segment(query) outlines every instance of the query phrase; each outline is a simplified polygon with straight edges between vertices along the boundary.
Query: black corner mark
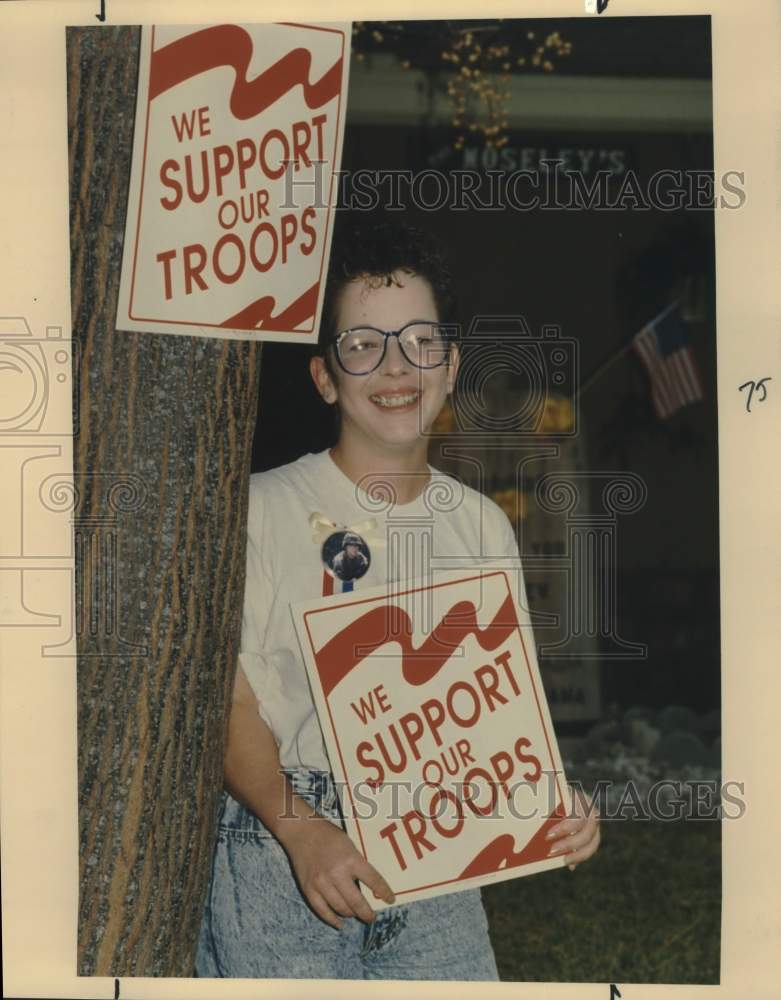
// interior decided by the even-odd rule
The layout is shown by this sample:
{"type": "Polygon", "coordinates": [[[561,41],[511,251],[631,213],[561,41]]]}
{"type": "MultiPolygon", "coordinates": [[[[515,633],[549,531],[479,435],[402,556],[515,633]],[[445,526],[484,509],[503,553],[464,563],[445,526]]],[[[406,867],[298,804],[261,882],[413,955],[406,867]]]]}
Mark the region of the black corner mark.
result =
{"type": "Polygon", "coordinates": [[[616,1000],[616,998],[621,998],[622,995],[616,984],[610,983],[610,1000],[616,1000]]]}
{"type": "Polygon", "coordinates": [[[772,379],[772,377],[764,377],[758,381],[748,380],[738,387],[740,392],[747,388],[749,389],[746,401],[747,412],[751,412],[751,403],[754,392],[760,388],[762,395],[758,402],[764,402],[767,397],[767,391],[764,384],[772,379]]]}
{"type": "Polygon", "coordinates": [[[105,8],[106,0],[101,0],[100,7],[100,12],[94,16],[101,22],[105,22],[106,18],[106,12],[105,8]]]}
{"type": "MultiPolygon", "coordinates": [[[[114,983],[114,1000],[119,1000],[120,994],[120,982],[118,978],[115,978],[114,983]]],[[[105,0],[102,1],[105,2],[105,0]]]]}
{"type": "MultiPolygon", "coordinates": [[[[597,13],[600,14],[608,7],[609,0],[597,0],[597,13]]],[[[612,995],[610,999],[612,1000],[612,995]]]]}

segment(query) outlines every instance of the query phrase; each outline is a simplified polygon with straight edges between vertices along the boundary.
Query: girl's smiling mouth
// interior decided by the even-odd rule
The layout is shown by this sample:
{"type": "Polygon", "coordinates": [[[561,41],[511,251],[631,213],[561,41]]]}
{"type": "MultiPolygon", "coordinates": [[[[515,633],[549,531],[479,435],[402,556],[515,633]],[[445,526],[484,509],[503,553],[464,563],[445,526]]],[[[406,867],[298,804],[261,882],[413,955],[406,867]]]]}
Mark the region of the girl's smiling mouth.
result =
{"type": "Polygon", "coordinates": [[[421,390],[397,390],[395,391],[379,392],[372,394],[369,398],[371,402],[383,409],[394,410],[408,410],[418,405],[421,394],[421,390]]]}

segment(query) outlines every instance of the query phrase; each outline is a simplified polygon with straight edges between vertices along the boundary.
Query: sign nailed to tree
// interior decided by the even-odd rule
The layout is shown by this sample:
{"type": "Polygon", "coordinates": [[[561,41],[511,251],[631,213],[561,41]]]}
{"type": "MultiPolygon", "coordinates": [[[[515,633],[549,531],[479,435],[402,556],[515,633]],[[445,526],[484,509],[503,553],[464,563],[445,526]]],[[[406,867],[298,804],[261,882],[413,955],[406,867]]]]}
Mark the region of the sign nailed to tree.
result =
{"type": "MultiPolygon", "coordinates": [[[[563,856],[548,857],[547,831],[570,808],[569,795],[538,671],[528,618],[514,597],[511,572],[486,569],[479,571],[449,570],[436,574],[443,581],[390,593],[385,586],[299,604],[292,609],[332,769],[337,780],[347,831],[365,858],[387,879],[400,904],[562,866],[563,856]]],[[[371,898],[375,909],[387,905],[371,898]]]]}
{"type": "Polygon", "coordinates": [[[333,217],[335,174],[340,164],[349,62],[349,24],[310,25],[296,24],[235,25],[160,26],[143,28],[133,156],[117,321],[119,329],[243,339],[312,342],[316,337],[333,217]]]}

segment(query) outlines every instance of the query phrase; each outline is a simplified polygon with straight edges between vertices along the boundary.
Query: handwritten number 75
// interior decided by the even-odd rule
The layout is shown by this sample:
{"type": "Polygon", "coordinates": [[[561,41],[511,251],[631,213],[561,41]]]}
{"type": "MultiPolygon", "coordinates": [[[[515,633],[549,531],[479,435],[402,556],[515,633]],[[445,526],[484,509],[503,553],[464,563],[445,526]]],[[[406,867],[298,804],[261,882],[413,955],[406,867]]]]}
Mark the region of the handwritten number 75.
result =
{"type": "Polygon", "coordinates": [[[738,387],[740,392],[748,388],[748,393],[746,399],[747,412],[751,412],[751,402],[755,391],[761,390],[762,394],[758,401],[763,403],[767,396],[767,391],[764,384],[772,379],[772,377],[765,377],[756,382],[752,380],[748,380],[738,387]]]}

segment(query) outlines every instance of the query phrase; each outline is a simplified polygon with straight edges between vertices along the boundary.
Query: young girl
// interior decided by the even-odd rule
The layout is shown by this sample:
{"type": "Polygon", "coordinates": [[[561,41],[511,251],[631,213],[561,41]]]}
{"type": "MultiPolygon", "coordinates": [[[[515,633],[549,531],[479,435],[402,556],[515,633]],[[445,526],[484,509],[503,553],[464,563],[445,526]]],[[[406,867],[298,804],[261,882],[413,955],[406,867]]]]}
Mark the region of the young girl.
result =
{"type": "MultiPolygon", "coordinates": [[[[492,501],[431,468],[427,462],[428,433],[457,379],[458,351],[439,325],[451,316],[450,278],[436,245],[425,234],[404,226],[382,225],[352,229],[333,243],[319,354],[310,360],[311,375],[324,400],[338,408],[338,441],[333,448],[250,478],[247,573],[241,646],[225,757],[225,781],[210,885],[197,951],[196,974],[202,977],[497,980],[498,976],[479,890],[468,890],[388,908],[375,915],[358,887],[359,881],[390,904],[395,900],[385,877],[366,861],[343,831],[339,805],[289,608],[290,603],[346,589],[368,587],[422,575],[422,567],[414,546],[388,546],[386,528],[399,520],[429,522],[436,555],[517,556],[517,546],[507,517],[492,501]]],[[[571,867],[591,856],[599,844],[598,819],[577,796],[575,814],[557,823],[551,851],[564,852],[571,867]]]]}

